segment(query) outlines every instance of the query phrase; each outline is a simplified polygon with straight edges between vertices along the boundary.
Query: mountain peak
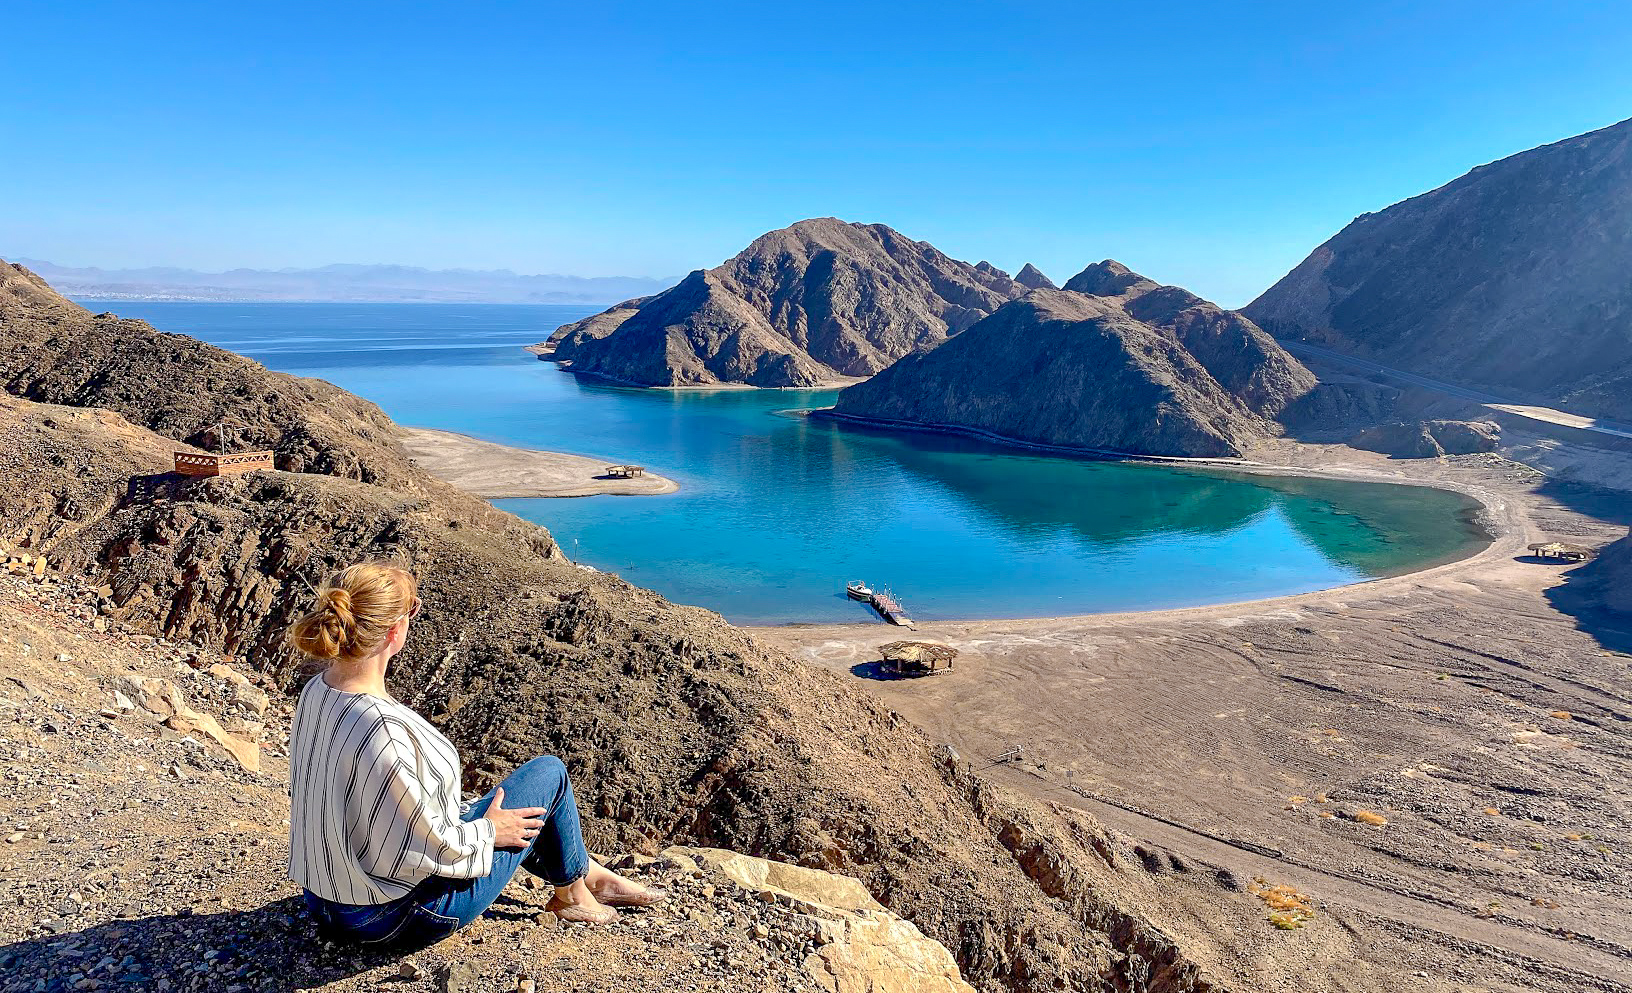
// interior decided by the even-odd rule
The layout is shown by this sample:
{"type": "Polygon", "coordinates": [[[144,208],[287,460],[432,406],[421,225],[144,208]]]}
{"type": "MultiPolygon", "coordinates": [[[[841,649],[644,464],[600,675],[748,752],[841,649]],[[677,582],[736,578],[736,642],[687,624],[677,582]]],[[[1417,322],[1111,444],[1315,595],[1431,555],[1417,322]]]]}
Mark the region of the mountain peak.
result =
{"type": "Polygon", "coordinates": [[[1030,289],[1058,289],[1051,279],[1031,263],[1027,262],[1014,278],[1016,282],[1030,289]]]}
{"type": "Polygon", "coordinates": [[[1132,289],[1149,289],[1159,285],[1117,261],[1108,259],[1090,265],[1069,280],[1064,289],[1097,296],[1122,296],[1132,289]]]}

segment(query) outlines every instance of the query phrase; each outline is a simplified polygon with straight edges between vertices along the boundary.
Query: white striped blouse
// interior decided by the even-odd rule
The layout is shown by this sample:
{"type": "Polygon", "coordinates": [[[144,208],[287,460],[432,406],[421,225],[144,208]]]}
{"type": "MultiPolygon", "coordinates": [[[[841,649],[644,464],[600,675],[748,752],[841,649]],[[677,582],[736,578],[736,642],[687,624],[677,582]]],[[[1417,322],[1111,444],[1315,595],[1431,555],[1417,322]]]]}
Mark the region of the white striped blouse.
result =
{"type": "Polygon", "coordinates": [[[309,892],[333,902],[354,905],[377,905],[402,897],[430,875],[475,879],[491,872],[495,827],[485,817],[466,822],[460,819],[461,766],[455,746],[409,707],[388,699],[333,689],[320,674],[307,681],[297,704],[290,739],[290,877],[309,892]]]}

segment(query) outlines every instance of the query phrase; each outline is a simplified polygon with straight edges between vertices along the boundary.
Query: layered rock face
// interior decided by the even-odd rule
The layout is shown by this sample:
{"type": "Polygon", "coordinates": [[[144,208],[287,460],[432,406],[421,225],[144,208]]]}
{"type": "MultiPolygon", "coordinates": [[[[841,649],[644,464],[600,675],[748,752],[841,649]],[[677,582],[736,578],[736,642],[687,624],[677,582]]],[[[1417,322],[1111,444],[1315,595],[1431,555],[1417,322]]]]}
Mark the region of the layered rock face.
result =
{"type": "Polygon", "coordinates": [[[1161,286],[1109,260],[1090,267],[1071,280],[1064,291],[1035,290],[930,353],[909,356],[870,380],[842,392],[833,411],[838,415],[979,432],[1023,442],[1094,451],[1167,456],[1236,456],[1252,445],[1280,432],[1273,418],[1315,385],[1313,376],[1252,323],[1178,288],[1161,286]]]}
{"type": "Polygon", "coordinates": [[[640,385],[667,386],[742,383],[763,387],[810,386],[844,377],[869,376],[915,350],[932,347],[962,331],[1027,289],[988,263],[968,265],[882,225],[862,225],[821,217],[761,236],[741,253],[716,269],[695,271],[666,292],[625,303],[559,330],[539,349],[543,357],[562,362],[567,369],[640,385]]]}
{"type": "Polygon", "coordinates": [[[1249,317],[1277,336],[1300,339],[1420,374],[1554,404],[1587,415],[1632,419],[1632,281],[1625,275],[1632,264],[1632,120],[1484,165],[1438,189],[1355,219],[1244,310],[1249,317]]]}
{"type": "MultiPolygon", "coordinates": [[[[401,560],[419,575],[425,606],[407,650],[392,663],[393,690],[439,725],[461,747],[469,786],[486,786],[537,753],[557,753],[569,763],[593,848],[652,852],[671,842],[727,848],[858,878],[886,906],[953,951],[966,981],[983,990],[1091,989],[1189,991],[1213,988],[1140,902],[1145,871],[1127,845],[1083,816],[1042,807],[985,784],[897,715],[837,679],[759,643],[706,610],[679,607],[610,575],[582,572],[560,558],[547,532],[428,479],[393,447],[374,443],[356,422],[335,419],[348,403],[304,404],[302,390],[321,398],[322,385],[273,374],[243,359],[131,322],[89,319],[20,275],[0,324],[10,338],[73,333],[87,396],[119,404],[128,413],[0,396],[0,537],[104,588],[108,620],[228,652],[289,690],[303,673],[285,641],[288,624],[309,605],[311,588],[339,565],[367,557],[401,560]],[[370,465],[368,479],[280,470],[146,487],[130,482],[164,474],[173,442],[145,425],[172,423],[200,395],[221,401],[211,414],[237,418],[268,439],[325,437],[336,465],[370,465]],[[20,316],[10,305],[25,295],[39,297],[20,316]],[[285,416],[276,434],[258,417],[285,416]],[[144,375],[144,355],[167,373],[144,375]],[[206,388],[220,381],[241,383],[241,391],[206,388]]],[[[25,392],[37,377],[7,378],[15,393],[25,392]]],[[[45,380],[60,367],[40,360],[45,380]]]]}

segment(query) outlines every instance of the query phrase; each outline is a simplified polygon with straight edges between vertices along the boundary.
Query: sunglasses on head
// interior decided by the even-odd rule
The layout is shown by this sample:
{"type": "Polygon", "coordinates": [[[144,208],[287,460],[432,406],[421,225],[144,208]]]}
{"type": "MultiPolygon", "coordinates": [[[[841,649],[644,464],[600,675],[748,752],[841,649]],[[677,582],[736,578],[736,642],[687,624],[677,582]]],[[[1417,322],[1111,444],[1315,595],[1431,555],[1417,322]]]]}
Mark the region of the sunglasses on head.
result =
{"type": "Polygon", "coordinates": [[[421,612],[422,608],[422,600],[416,595],[413,599],[410,610],[399,616],[399,620],[405,618],[411,620],[417,618],[421,612]]]}

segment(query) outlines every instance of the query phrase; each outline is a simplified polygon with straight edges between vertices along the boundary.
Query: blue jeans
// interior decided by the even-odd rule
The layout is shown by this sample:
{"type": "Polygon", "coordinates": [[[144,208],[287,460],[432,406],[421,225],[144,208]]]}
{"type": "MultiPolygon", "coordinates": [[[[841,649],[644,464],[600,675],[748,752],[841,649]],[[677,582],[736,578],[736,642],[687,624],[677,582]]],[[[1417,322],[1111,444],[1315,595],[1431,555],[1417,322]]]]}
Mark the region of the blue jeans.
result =
{"type": "MultiPolygon", "coordinates": [[[[490,874],[473,880],[430,876],[406,896],[385,904],[364,906],[340,904],[306,893],[307,906],[326,937],[360,944],[422,947],[440,941],[477,919],[496,900],[519,867],[553,885],[562,887],[584,877],[589,867],[588,853],[582,840],[577,807],[564,763],[551,755],[530,760],[501,782],[508,808],[545,807],[544,826],[528,845],[520,849],[495,849],[490,874]]],[[[472,804],[462,819],[469,821],[485,815],[492,798],[491,792],[472,804]]]]}

